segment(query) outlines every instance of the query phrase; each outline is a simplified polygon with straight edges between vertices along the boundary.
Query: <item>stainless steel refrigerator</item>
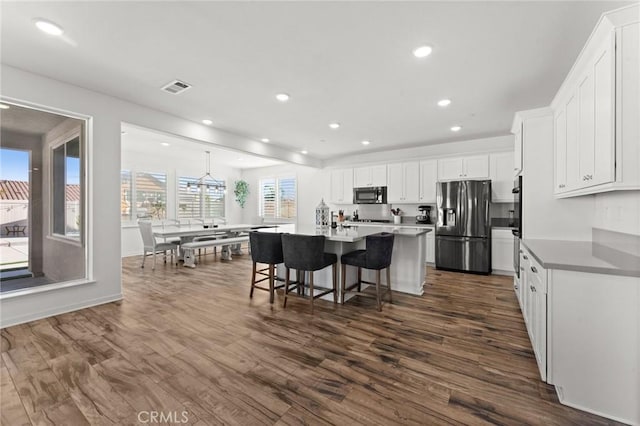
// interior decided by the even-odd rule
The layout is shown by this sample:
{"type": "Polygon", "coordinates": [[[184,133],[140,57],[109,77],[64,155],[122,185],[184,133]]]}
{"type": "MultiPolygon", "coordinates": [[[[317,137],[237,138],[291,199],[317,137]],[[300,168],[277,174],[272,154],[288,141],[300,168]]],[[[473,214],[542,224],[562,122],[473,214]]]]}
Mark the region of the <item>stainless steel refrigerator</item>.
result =
{"type": "Polygon", "coordinates": [[[477,181],[468,180],[464,181],[437,182],[437,216],[435,241],[436,245],[436,268],[441,269],[486,274],[491,274],[491,231],[490,222],[491,180],[485,180],[477,181]]]}

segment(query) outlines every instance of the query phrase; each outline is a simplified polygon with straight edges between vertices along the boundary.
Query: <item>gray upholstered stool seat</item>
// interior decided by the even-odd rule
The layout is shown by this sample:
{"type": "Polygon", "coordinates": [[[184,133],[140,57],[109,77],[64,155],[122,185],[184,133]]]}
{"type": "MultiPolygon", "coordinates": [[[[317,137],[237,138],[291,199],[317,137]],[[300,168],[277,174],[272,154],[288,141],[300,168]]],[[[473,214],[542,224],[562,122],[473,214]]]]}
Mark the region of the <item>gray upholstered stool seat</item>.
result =
{"type": "Polygon", "coordinates": [[[262,290],[269,291],[270,295],[270,303],[274,303],[275,290],[284,286],[284,284],[276,285],[275,266],[284,262],[281,233],[255,232],[250,232],[249,236],[250,250],[253,263],[250,297],[253,298],[253,293],[255,288],[262,290]],[[257,284],[265,280],[269,281],[269,288],[258,286],[257,284]],[[269,265],[265,268],[261,269],[257,269],[257,263],[269,265]],[[256,274],[264,275],[266,277],[256,281],[256,274]]]}
{"type": "Polygon", "coordinates": [[[371,296],[362,292],[361,283],[371,284],[375,284],[376,288],[376,298],[378,311],[382,311],[382,298],[387,292],[389,295],[389,301],[392,302],[392,295],[390,283],[390,269],[394,240],[394,234],[390,233],[378,233],[366,237],[366,250],[358,250],[347,253],[341,256],[342,271],[342,279],[341,302],[344,304],[346,293],[353,293],[364,296],[371,296]],[[357,282],[347,286],[346,281],[346,265],[354,266],[358,268],[357,275],[357,282]],[[376,283],[362,280],[361,273],[363,268],[376,271],[376,283]],[[381,270],[386,268],[386,286],[384,286],[384,294],[381,293],[381,270]],[[357,286],[357,291],[352,290],[357,286]]]}
{"type": "Polygon", "coordinates": [[[298,296],[305,297],[304,290],[308,287],[305,283],[305,276],[308,271],[309,275],[309,281],[308,285],[309,293],[308,297],[311,307],[311,313],[313,313],[314,307],[314,300],[327,294],[333,293],[334,303],[337,303],[337,255],[332,253],[324,253],[325,237],[322,235],[313,235],[313,236],[289,234],[283,234],[282,239],[284,262],[286,268],[285,277],[285,297],[283,307],[286,308],[287,296],[294,294],[289,291],[296,288],[299,292],[298,296]],[[314,282],[314,272],[325,268],[332,265],[332,288],[320,287],[316,286],[314,282]],[[289,277],[291,268],[300,273],[299,277],[295,285],[291,287],[289,277]],[[321,290],[317,294],[316,290],[321,290]]]}

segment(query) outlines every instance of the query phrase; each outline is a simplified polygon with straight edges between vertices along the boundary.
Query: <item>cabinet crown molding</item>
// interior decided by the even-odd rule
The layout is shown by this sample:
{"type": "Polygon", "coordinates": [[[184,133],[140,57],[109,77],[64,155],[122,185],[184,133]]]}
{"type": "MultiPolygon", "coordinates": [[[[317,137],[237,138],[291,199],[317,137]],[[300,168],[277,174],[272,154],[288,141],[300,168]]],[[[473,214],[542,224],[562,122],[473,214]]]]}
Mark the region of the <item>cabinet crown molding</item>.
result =
{"type": "Polygon", "coordinates": [[[516,134],[520,129],[520,124],[524,121],[530,119],[551,116],[553,112],[550,107],[543,107],[539,108],[521,111],[516,112],[514,118],[511,129],[511,133],[516,134]]]}

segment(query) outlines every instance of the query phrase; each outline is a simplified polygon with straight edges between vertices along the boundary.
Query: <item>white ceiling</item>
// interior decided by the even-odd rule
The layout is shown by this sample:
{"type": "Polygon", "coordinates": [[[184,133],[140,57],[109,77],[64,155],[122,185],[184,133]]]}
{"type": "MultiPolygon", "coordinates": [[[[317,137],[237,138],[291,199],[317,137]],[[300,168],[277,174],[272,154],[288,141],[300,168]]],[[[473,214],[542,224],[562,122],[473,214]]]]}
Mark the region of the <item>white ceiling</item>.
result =
{"type": "Polygon", "coordinates": [[[215,127],[256,139],[267,137],[274,143],[296,150],[308,149],[311,156],[329,158],[360,152],[469,139],[508,133],[514,111],[548,105],[602,13],[628,3],[616,2],[266,2],[2,2],[2,63],[102,92],[199,122],[202,118],[211,118],[215,127]],[[32,23],[35,16],[51,19],[65,28],[64,38],[43,35],[32,23]],[[179,97],[161,92],[159,88],[176,77],[194,86],[179,97]],[[433,45],[432,55],[419,61],[410,52],[421,44],[433,45]],[[288,103],[278,103],[273,96],[281,91],[292,95],[288,103]],[[434,103],[445,96],[454,102],[444,110],[434,103]],[[327,125],[336,120],[343,126],[333,131],[327,125]],[[455,134],[448,129],[458,123],[464,128],[455,134]],[[372,140],[368,148],[359,144],[363,139],[372,140]]]}
{"type": "Polygon", "coordinates": [[[224,164],[235,168],[244,169],[277,165],[282,163],[281,161],[234,151],[217,148],[208,143],[202,143],[126,124],[122,126],[123,133],[121,137],[122,142],[121,147],[124,155],[128,152],[150,153],[159,158],[180,158],[192,160],[204,169],[206,162],[206,156],[205,151],[211,151],[211,162],[217,164],[224,164]]]}
{"type": "Polygon", "coordinates": [[[0,126],[3,130],[7,130],[26,134],[39,135],[44,135],[63,121],[67,119],[68,117],[29,108],[21,107],[11,104],[9,109],[0,109],[0,126]]]}

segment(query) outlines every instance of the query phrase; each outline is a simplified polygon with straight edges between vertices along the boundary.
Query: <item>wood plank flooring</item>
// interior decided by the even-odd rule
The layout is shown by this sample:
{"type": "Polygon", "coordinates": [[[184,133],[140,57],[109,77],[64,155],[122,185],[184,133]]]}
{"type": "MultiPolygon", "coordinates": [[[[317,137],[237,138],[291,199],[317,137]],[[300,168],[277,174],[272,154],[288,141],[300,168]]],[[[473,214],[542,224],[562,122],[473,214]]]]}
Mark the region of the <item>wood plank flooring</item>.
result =
{"type": "Polygon", "coordinates": [[[306,302],[294,297],[283,311],[281,292],[270,306],[267,292],[255,292],[253,300],[248,299],[251,265],[248,256],[238,256],[228,263],[208,255],[195,270],[159,263],[157,270],[139,268],[140,258],[124,259],[124,300],[1,330],[1,424],[6,425],[30,425],[137,424],[150,418],[141,412],[162,412],[165,422],[189,420],[182,424],[281,425],[501,424],[592,425],[615,423],[559,404],[553,388],[542,383],[509,277],[485,277],[428,270],[428,278],[422,298],[394,293],[394,304],[386,304],[382,313],[376,311],[373,300],[362,298],[342,306],[319,300],[313,317],[306,302]]]}

